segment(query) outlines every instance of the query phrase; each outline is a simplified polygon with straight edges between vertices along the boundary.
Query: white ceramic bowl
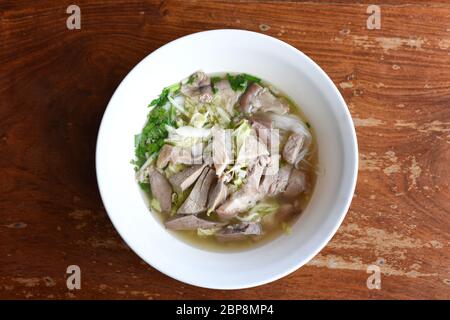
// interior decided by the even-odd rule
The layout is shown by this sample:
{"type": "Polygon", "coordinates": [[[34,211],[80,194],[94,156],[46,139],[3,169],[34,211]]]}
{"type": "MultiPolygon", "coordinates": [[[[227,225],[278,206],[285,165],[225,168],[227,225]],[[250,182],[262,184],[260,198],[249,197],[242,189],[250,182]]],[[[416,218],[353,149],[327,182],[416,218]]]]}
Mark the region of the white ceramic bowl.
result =
{"type": "Polygon", "coordinates": [[[339,227],[349,207],[356,183],[358,163],[357,143],[354,127],[347,107],[337,88],[323,70],[299,50],[277,39],[253,32],[237,30],[214,30],[189,35],[168,43],[143,59],[124,79],[112,97],[104,114],[98,136],[96,155],[96,165],[98,184],[104,205],[115,227],[126,242],[141,258],[160,271],[173,278],[196,286],[220,289],[236,289],[256,286],[276,280],[292,272],[309,261],[327,244],[339,227]],[[197,70],[202,70],[207,73],[224,72],[245,72],[265,79],[282,90],[300,106],[316,132],[319,156],[319,164],[323,172],[318,178],[312,198],[308,206],[294,225],[290,235],[284,235],[262,246],[241,252],[213,252],[200,249],[183,242],[166,231],[146,206],[134,178],[134,171],[130,161],[134,156],[134,135],[139,132],[144,124],[148,111],[147,105],[164,87],[180,80],[197,70]]]}

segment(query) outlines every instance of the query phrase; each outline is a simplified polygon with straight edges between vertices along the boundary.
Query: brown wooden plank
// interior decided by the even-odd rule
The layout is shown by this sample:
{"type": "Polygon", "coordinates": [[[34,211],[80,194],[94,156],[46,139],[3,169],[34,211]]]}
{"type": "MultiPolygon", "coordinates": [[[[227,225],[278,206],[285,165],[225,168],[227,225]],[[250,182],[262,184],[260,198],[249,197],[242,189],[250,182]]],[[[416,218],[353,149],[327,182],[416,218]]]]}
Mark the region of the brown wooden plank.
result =
{"type": "Polygon", "coordinates": [[[78,1],[82,14],[82,30],[69,32],[66,27],[66,3],[50,1],[2,1],[0,5],[0,225],[0,298],[137,298],[141,299],[196,298],[236,299],[293,298],[449,298],[450,278],[449,224],[450,202],[449,183],[450,133],[450,5],[447,1],[419,2],[382,1],[382,30],[366,30],[367,3],[354,4],[349,1],[318,2],[192,1],[78,1]],[[108,101],[120,81],[133,66],[150,52],[169,41],[193,32],[217,28],[239,28],[263,32],[286,41],[309,55],[328,73],[344,95],[356,124],[361,162],[356,195],[344,223],[328,246],[305,267],[279,281],[252,290],[216,291],[197,288],[172,280],[142,262],[120,239],[106,215],[97,191],[94,167],[95,140],[100,119],[108,101]],[[65,270],[69,264],[78,264],[82,270],[82,287],[80,291],[68,292],[65,283],[65,270]],[[383,273],[381,290],[367,290],[366,266],[379,264],[383,273]]]}

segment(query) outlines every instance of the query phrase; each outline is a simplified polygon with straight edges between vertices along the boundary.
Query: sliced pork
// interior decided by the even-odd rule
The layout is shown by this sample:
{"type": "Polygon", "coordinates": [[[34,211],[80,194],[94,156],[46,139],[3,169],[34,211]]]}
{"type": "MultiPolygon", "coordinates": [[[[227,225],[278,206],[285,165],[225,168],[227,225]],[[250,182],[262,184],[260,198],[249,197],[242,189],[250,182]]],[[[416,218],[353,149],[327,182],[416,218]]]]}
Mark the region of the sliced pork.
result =
{"type": "Polygon", "coordinates": [[[264,193],[265,195],[273,197],[281,193],[285,192],[288,185],[289,180],[293,167],[293,166],[288,164],[281,167],[276,174],[270,175],[265,175],[260,187],[260,192],[264,193]]]}
{"type": "Polygon", "coordinates": [[[247,136],[242,147],[240,149],[237,155],[236,160],[236,165],[247,165],[248,167],[252,167],[256,160],[262,157],[266,158],[269,154],[266,145],[257,138],[256,134],[253,130],[250,135],[247,136]]]}
{"type": "Polygon", "coordinates": [[[288,138],[283,149],[282,155],[285,161],[291,164],[295,164],[298,162],[298,158],[302,149],[305,139],[304,135],[296,133],[292,133],[288,138]]]}
{"type": "Polygon", "coordinates": [[[263,89],[260,85],[256,83],[251,83],[248,87],[245,92],[241,97],[239,101],[239,105],[242,112],[249,113],[255,112],[254,107],[254,101],[258,99],[258,95],[263,89]]]}
{"type": "Polygon", "coordinates": [[[190,76],[186,82],[182,84],[180,91],[185,95],[193,97],[198,97],[200,102],[209,102],[213,99],[212,89],[210,83],[210,79],[203,71],[198,71],[190,76]]]}
{"type": "Polygon", "coordinates": [[[184,165],[201,164],[203,161],[203,145],[200,143],[188,148],[183,148],[165,144],[161,149],[156,162],[157,167],[163,169],[171,162],[174,164],[186,164],[184,165]]]}
{"type": "Polygon", "coordinates": [[[266,145],[268,149],[270,148],[270,144],[271,132],[272,128],[270,127],[265,126],[262,122],[256,120],[252,122],[252,129],[254,129],[260,141],[266,145]]]}
{"type": "Polygon", "coordinates": [[[241,223],[227,226],[215,233],[216,238],[220,241],[233,241],[240,240],[244,239],[249,236],[256,236],[262,234],[262,228],[260,223],[250,222],[243,222],[241,223]]]}
{"type": "Polygon", "coordinates": [[[248,175],[247,180],[243,187],[235,193],[220,206],[216,211],[221,218],[226,219],[230,219],[238,214],[246,211],[253,206],[264,197],[264,193],[259,192],[259,186],[264,170],[268,163],[267,157],[260,157],[253,166],[248,175]]]}
{"type": "Polygon", "coordinates": [[[232,162],[231,134],[229,130],[228,131],[216,126],[211,129],[212,137],[212,154],[213,160],[217,175],[220,176],[228,165],[232,162]]]}
{"type": "Polygon", "coordinates": [[[266,117],[272,120],[274,127],[285,133],[289,133],[291,132],[296,135],[289,137],[291,140],[286,148],[285,155],[287,159],[291,161],[295,154],[297,154],[295,158],[294,164],[297,169],[300,163],[308,153],[312,142],[312,137],[310,132],[308,129],[306,124],[297,117],[290,115],[280,115],[273,113],[269,112],[266,113],[266,117]],[[300,136],[303,136],[303,140],[301,143],[302,145],[298,154],[296,149],[297,149],[299,145],[300,141],[300,136]]]}
{"type": "Polygon", "coordinates": [[[286,114],[289,110],[289,105],[283,99],[279,98],[272,94],[268,88],[262,88],[258,83],[253,83],[249,85],[246,91],[242,96],[239,102],[239,106],[241,111],[245,113],[253,113],[258,111],[267,112],[273,112],[279,114],[286,114]]]}
{"type": "Polygon", "coordinates": [[[235,104],[237,103],[242,92],[233,90],[228,80],[224,79],[224,80],[219,81],[214,84],[214,88],[217,90],[216,95],[219,96],[224,106],[226,111],[230,114],[232,115],[235,104]]]}

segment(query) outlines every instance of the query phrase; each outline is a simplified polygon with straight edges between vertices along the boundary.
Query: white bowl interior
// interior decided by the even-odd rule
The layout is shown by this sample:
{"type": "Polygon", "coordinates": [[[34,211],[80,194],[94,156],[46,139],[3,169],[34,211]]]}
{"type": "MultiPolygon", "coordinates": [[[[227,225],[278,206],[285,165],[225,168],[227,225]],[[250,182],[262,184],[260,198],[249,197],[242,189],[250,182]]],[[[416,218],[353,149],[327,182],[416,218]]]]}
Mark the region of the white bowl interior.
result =
{"type": "Polygon", "coordinates": [[[245,288],[273,281],[293,271],[308,261],[324,247],[340,225],[351,201],[356,181],[357,167],[357,145],[353,124],[345,103],[334,84],[314,62],[294,48],[274,38],[251,32],[235,30],[216,30],[196,34],[181,38],[155,51],[138,64],[123,81],[114,94],[105,112],[98,138],[96,161],[98,182],[103,202],[114,225],[128,245],[144,260],[162,272],[181,281],[203,287],[224,289],[245,288]],[[134,178],[134,171],[130,161],[134,156],[134,134],[138,133],[144,124],[148,111],[147,104],[159,94],[162,88],[178,81],[197,70],[202,70],[208,73],[225,72],[246,72],[265,79],[283,91],[299,105],[315,130],[322,173],[318,178],[312,198],[307,208],[293,227],[291,235],[283,235],[265,245],[241,252],[216,252],[206,251],[185,243],[167,232],[145,205],[134,178]]]}

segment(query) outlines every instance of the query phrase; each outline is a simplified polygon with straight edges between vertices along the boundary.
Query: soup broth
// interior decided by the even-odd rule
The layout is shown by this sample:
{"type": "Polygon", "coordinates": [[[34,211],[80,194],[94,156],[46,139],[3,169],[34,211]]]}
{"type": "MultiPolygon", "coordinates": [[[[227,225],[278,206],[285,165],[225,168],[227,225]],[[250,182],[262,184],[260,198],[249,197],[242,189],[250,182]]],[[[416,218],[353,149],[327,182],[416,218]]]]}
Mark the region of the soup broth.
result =
{"type": "Polygon", "coordinates": [[[147,204],[159,222],[178,239],[205,250],[220,251],[230,251],[243,250],[264,244],[283,234],[290,236],[292,226],[307,206],[314,188],[317,172],[318,155],[314,131],[299,107],[279,89],[256,77],[245,74],[221,74],[207,75],[198,71],[179,83],[164,89],[160,96],[151,103],[152,108],[144,128],[136,140],[136,176],[147,204]],[[192,151],[201,145],[201,152],[192,151]]]}

